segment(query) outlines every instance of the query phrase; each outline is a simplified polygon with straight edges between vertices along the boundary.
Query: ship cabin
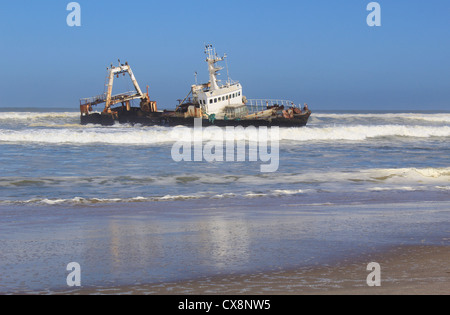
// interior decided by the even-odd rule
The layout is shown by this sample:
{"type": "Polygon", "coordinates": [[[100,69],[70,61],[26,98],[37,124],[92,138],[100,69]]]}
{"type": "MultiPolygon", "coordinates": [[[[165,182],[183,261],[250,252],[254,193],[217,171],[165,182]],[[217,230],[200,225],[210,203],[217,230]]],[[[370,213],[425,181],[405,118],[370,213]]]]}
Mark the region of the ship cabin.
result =
{"type": "MultiPolygon", "coordinates": [[[[191,87],[192,98],[187,105],[195,104],[197,107],[201,108],[203,113],[209,116],[214,115],[216,119],[237,118],[244,116],[244,113],[249,112],[244,109],[246,100],[243,93],[241,84],[228,78],[226,84],[221,84],[221,81],[217,79],[218,72],[224,68],[216,66],[216,63],[224,60],[227,56],[220,57],[219,58],[211,44],[205,47],[206,61],[208,63],[209,77],[209,81],[207,84],[193,85],[191,87]]],[[[187,106],[183,106],[187,110],[187,106]]]]}
{"type": "Polygon", "coordinates": [[[239,82],[234,84],[222,86],[215,90],[198,91],[195,93],[194,91],[194,99],[196,98],[198,103],[202,109],[206,114],[210,115],[214,114],[218,118],[222,118],[226,113],[225,109],[227,109],[228,114],[232,108],[242,107],[244,104],[243,102],[242,87],[239,82]]]}

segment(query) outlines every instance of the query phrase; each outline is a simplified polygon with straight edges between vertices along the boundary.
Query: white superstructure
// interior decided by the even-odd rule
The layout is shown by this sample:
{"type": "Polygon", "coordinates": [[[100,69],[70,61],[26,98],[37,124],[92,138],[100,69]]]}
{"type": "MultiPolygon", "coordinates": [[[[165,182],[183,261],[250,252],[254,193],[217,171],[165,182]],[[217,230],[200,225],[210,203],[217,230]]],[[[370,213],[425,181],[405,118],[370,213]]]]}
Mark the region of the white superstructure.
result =
{"type": "Polygon", "coordinates": [[[222,84],[220,80],[216,77],[220,75],[219,71],[224,68],[215,65],[219,62],[224,60],[227,56],[219,57],[216,53],[212,45],[206,45],[205,47],[206,61],[208,65],[209,77],[209,83],[200,85],[192,85],[192,94],[194,101],[199,104],[203,111],[208,115],[214,114],[217,118],[222,118],[225,114],[225,109],[237,108],[245,105],[245,99],[242,94],[242,88],[241,84],[228,78],[225,84],[222,84]]]}

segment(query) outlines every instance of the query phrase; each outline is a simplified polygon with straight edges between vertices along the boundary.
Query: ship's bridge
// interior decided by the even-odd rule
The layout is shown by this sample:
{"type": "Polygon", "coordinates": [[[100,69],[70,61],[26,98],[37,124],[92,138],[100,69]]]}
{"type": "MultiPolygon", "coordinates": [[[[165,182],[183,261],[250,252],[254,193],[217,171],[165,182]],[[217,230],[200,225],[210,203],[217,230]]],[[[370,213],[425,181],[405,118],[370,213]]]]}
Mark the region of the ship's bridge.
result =
{"type": "Polygon", "coordinates": [[[214,114],[218,115],[222,114],[225,107],[236,106],[242,106],[243,104],[242,86],[238,83],[228,86],[223,86],[216,90],[202,92],[198,92],[197,95],[198,102],[205,112],[209,114],[214,114]]]}
{"type": "MultiPolygon", "coordinates": [[[[216,67],[216,63],[225,60],[227,56],[218,57],[212,45],[206,45],[205,49],[205,53],[207,56],[206,61],[208,64],[209,75],[210,79],[208,85],[197,85],[193,86],[192,91],[193,96],[207,115],[215,114],[216,116],[220,116],[224,114],[224,109],[227,107],[238,107],[244,104],[243,100],[242,87],[240,83],[232,80],[228,77],[226,84],[221,85],[219,80],[217,78],[218,72],[224,68],[220,67],[216,67]]],[[[227,68],[227,77],[228,75],[228,66],[227,68]]]]}

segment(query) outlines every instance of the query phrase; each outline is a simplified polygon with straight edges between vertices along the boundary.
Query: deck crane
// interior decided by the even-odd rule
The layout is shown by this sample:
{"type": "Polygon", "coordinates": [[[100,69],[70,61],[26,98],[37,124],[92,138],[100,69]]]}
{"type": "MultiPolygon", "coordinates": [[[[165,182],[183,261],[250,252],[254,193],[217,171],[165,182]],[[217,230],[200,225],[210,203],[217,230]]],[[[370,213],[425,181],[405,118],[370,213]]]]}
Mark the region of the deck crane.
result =
{"type": "Polygon", "coordinates": [[[118,67],[111,65],[111,67],[107,68],[108,73],[106,86],[108,90],[104,93],[94,97],[80,99],[80,109],[82,116],[87,116],[92,111],[92,107],[104,103],[106,104],[101,115],[113,115],[117,114],[113,107],[115,105],[121,103],[123,108],[129,112],[131,108],[130,101],[137,99],[140,99],[140,107],[143,112],[156,112],[157,110],[156,102],[150,100],[147,85],[147,94],[143,93],[127,61],[125,64],[120,64],[120,59],[118,67]],[[113,84],[114,82],[114,77],[119,77],[120,74],[126,75],[128,73],[136,91],[127,92],[116,95],[112,95],[113,84]]]}

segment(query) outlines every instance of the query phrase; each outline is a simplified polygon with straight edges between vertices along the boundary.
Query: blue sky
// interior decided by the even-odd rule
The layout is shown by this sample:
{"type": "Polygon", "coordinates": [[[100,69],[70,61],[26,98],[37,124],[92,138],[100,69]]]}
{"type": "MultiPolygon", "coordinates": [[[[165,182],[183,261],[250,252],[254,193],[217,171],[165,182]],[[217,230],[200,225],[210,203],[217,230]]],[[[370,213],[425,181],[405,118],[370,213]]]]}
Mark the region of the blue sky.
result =
{"type": "MultiPolygon", "coordinates": [[[[391,0],[377,1],[381,6],[382,27],[369,27],[366,22],[368,0],[280,0],[276,1],[252,0],[205,1],[201,0],[159,1],[80,0],[81,10],[81,27],[70,27],[66,24],[68,0],[17,0],[2,2],[0,6],[0,53],[3,71],[0,80],[0,107],[55,107],[78,108],[79,98],[102,94],[106,73],[106,67],[120,59],[129,62],[142,88],[149,84],[151,98],[157,101],[161,108],[171,108],[188,93],[196,71],[200,82],[208,80],[203,48],[205,43],[213,43],[220,54],[227,53],[230,77],[242,83],[247,98],[266,98],[289,99],[297,103],[307,102],[314,110],[450,110],[450,0],[391,0]]],[[[114,92],[129,90],[132,84],[123,79],[118,82],[114,92]]]]}

